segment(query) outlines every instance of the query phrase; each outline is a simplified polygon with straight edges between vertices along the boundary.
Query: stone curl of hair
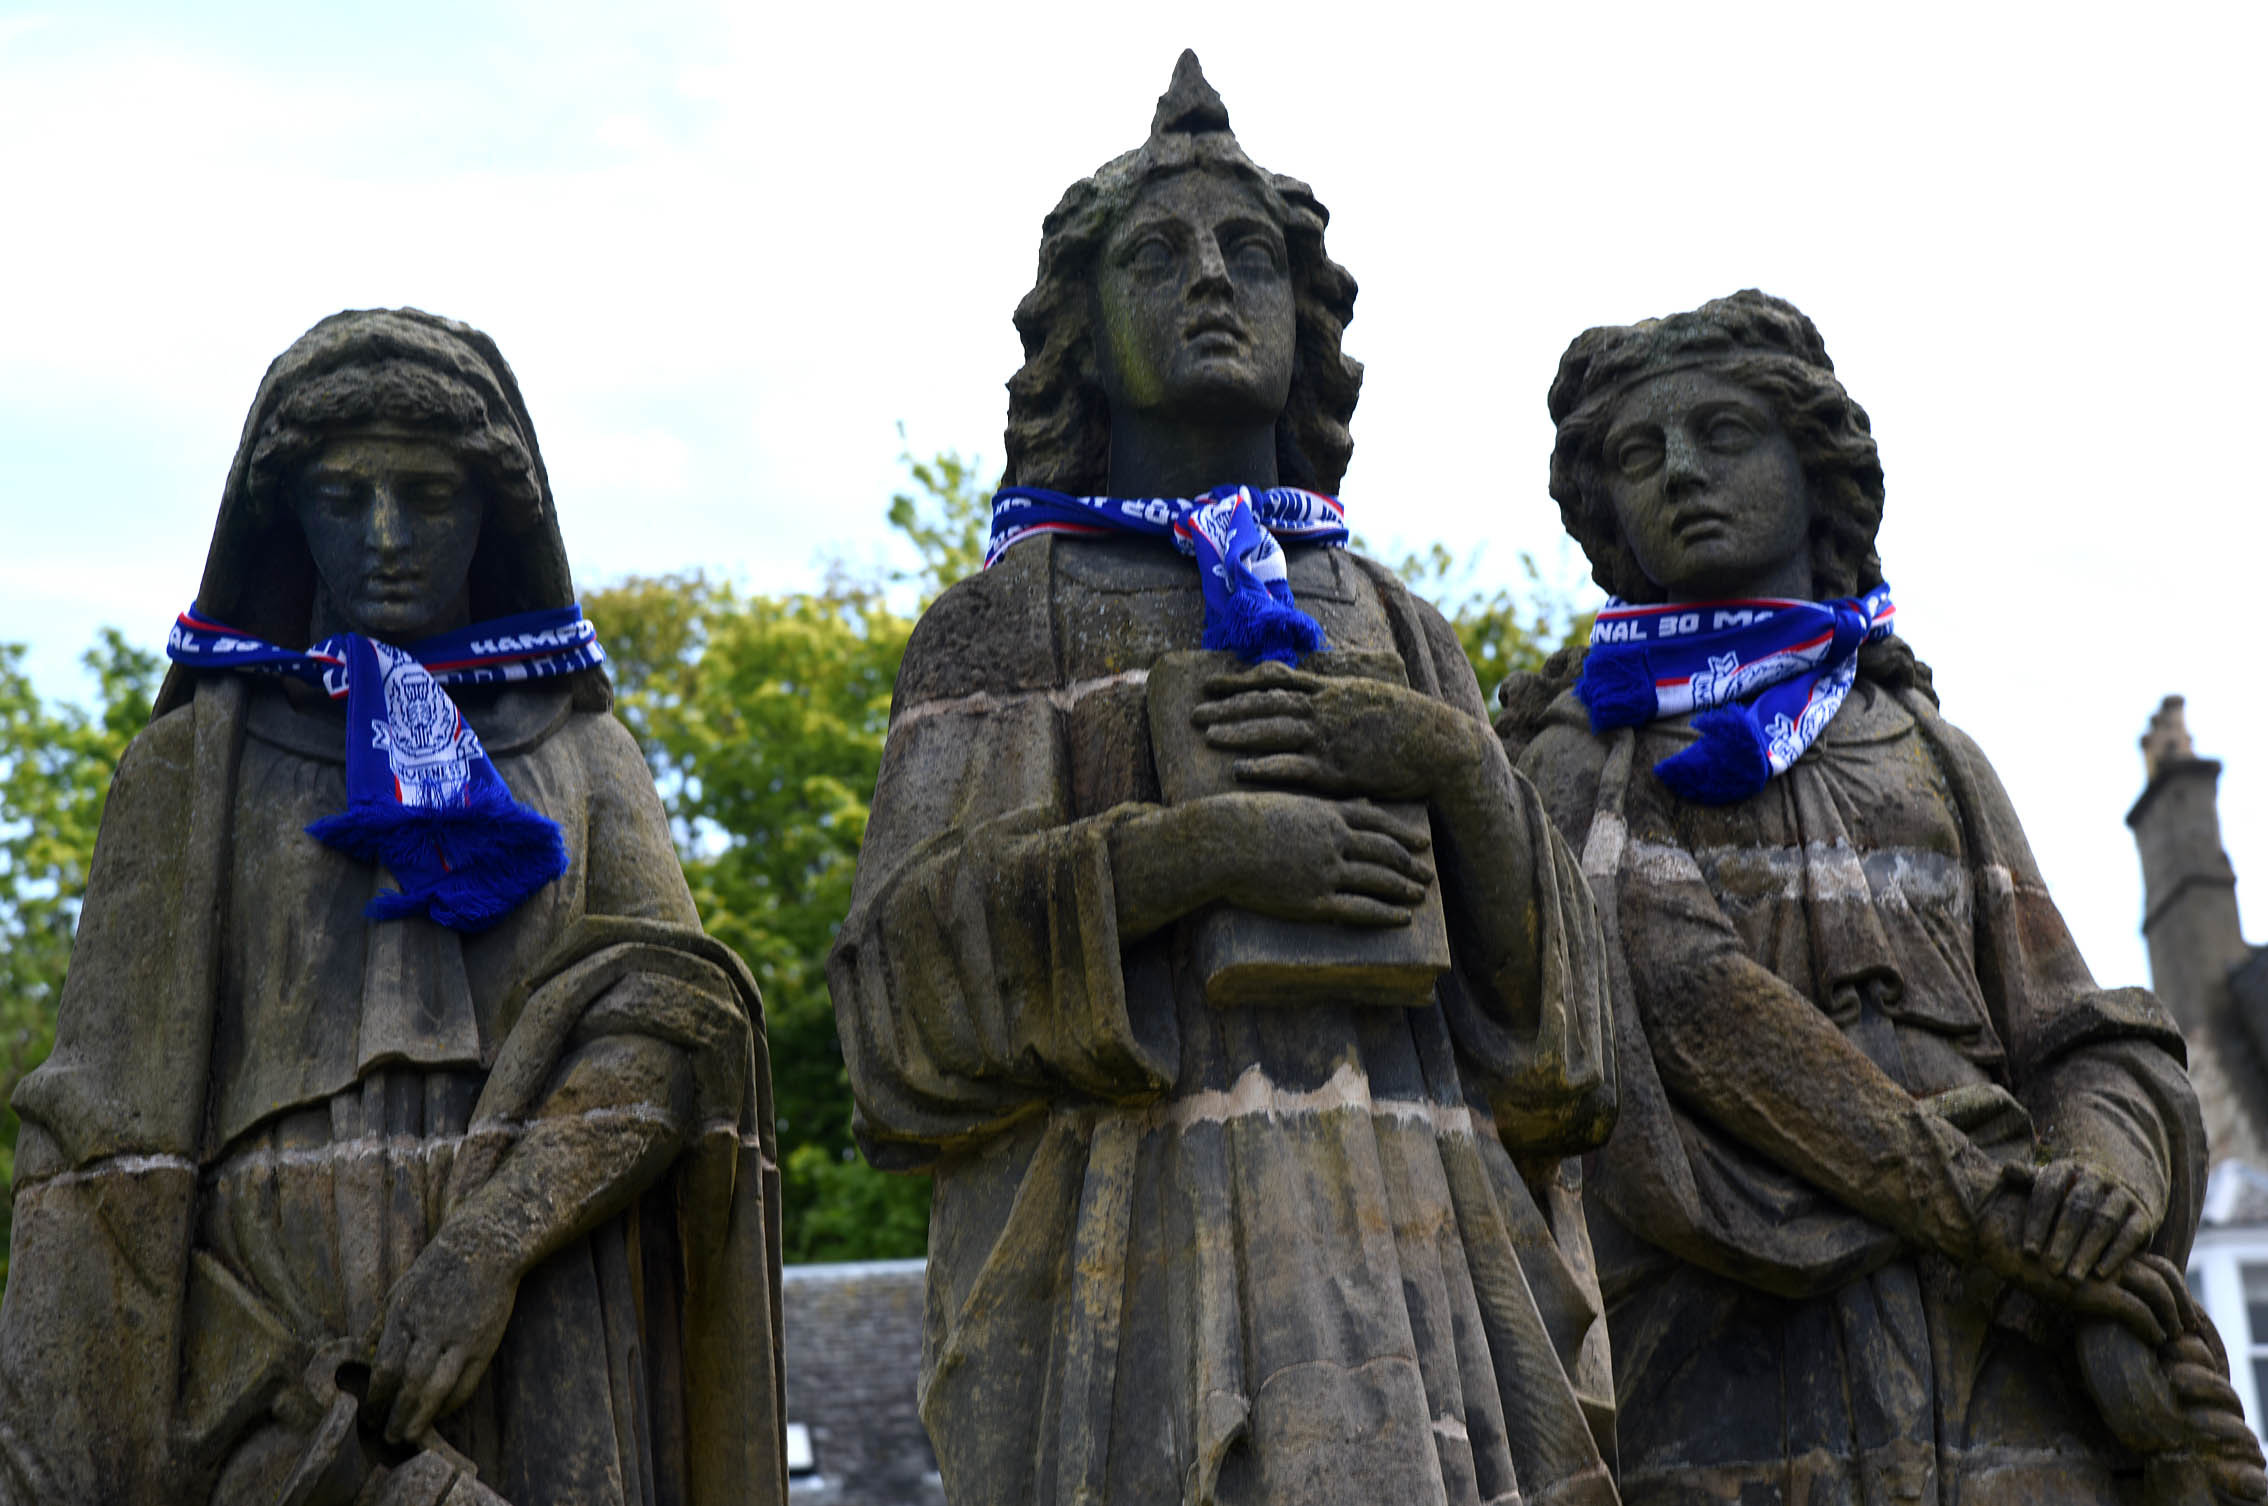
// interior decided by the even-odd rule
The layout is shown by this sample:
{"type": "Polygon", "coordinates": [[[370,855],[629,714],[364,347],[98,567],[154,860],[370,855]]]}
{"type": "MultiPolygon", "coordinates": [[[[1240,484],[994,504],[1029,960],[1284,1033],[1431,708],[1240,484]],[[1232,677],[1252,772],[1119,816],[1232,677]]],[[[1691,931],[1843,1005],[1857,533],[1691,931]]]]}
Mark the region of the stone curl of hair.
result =
{"type": "MultiPolygon", "coordinates": [[[[1549,410],[1556,426],[1549,482],[1566,530],[1583,549],[1599,586],[1632,602],[1660,601],[1663,591],[1643,573],[1615,521],[1602,473],[1602,446],[1619,400],[1634,384],[1659,371],[1698,366],[1763,398],[1794,443],[1814,509],[1810,545],[1815,596],[1824,599],[1858,595],[1882,583],[1883,571],[1876,544],[1885,501],[1884,475],[1866,411],[1841,386],[1816,325],[1785,300],[1750,288],[1661,319],[1588,329],[1569,346],[1549,392],[1549,410]]],[[[1892,684],[1911,685],[1934,698],[1929,671],[1903,642],[1893,637],[1862,652],[1861,670],[1892,684]]]]}
{"type": "Polygon", "coordinates": [[[1025,360],[1009,382],[1005,484],[1037,486],[1074,494],[1100,494],[1106,487],[1110,447],[1110,411],[1099,378],[1093,295],[1095,262],[1112,229],[1148,183],[1180,171],[1209,171],[1232,177],[1252,190],[1286,238],[1295,307],[1295,350],[1289,397],[1275,429],[1280,482],[1329,494],[1337,493],[1354,446],[1349,428],[1364,368],[1340,346],[1358,289],[1354,277],[1328,257],[1323,241],[1328,214],[1305,183],[1257,168],[1223,131],[1215,135],[1168,137],[1120,157],[1071,187],[1044,221],[1036,284],[1019,304],[1014,317],[1025,360]]]}
{"type": "Polygon", "coordinates": [[[394,429],[443,441],[481,481],[499,520],[512,533],[532,527],[542,516],[543,499],[532,456],[508,412],[497,413],[471,384],[416,360],[393,357],[333,369],[289,391],[267,418],[255,440],[248,464],[248,493],[255,508],[273,517],[283,491],[336,435],[354,430],[394,429]]]}

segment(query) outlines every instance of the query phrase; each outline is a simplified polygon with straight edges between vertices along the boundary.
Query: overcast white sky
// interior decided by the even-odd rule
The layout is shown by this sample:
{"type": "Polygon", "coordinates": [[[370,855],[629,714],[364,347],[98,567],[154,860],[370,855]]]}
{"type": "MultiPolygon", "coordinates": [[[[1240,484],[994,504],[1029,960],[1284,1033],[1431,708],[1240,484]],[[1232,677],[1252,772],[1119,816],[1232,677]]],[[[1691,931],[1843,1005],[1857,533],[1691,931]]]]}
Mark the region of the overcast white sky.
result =
{"type": "Polygon", "coordinates": [[[1369,365],[1344,500],[1373,542],[1442,540],[1509,580],[1521,549],[1579,580],[1546,492],[1546,387],[1565,343],[1586,326],[1669,312],[1751,284],[1793,299],[1820,323],[1846,383],[1873,416],[1891,492],[1882,548],[1906,635],[1935,667],[1946,708],[1995,758],[2086,953],[2105,982],[2144,982],[2135,855],[2121,818],[2142,783],[2135,741],[2163,693],[2186,692],[2199,751],[2228,758],[2221,813],[2238,871],[2268,882],[2268,747],[2259,700],[2268,327],[2261,290],[2264,7],[1812,5],[740,5],[687,0],[389,0],[385,5],[0,3],[0,641],[27,641],[43,687],[76,693],[75,657],[105,622],[153,646],[193,590],[237,427],[267,360],[335,308],[410,302],[488,328],[523,378],[582,581],[701,566],[774,589],[810,582],[823,552],[883,552],[901,420],[917,452],[953,446],[997,465],[1015,302],[1031,279],[1040,219],[1069,181],[1139,141],[1180,47],[1196,47],[1256,160],[1311,181],[1332,211],[1331,250],[1363,284],[1347,347],[1369,365]]]}

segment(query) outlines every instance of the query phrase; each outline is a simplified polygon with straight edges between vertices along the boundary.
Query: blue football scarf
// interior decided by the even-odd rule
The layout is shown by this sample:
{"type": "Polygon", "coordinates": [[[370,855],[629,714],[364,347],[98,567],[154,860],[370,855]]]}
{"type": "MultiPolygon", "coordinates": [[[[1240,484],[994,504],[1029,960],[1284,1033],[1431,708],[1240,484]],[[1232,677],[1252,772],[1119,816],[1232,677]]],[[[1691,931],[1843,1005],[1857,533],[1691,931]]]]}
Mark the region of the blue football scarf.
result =
{"type": "Polygon", "coordinates": [[[1049,532],[1091,535],[1124,532],[1166,539],[1198,562],[1205,603],[1204,648],[1234,651],[1252,663],[1267,660],[1289,663],[1324,646],[1322,627],[1294,604],[1279,538],[1343,547],[1349,535],[1337,499],[1289,486],[1265,489],[1223,485],[1194,499],[1080,497],[1032,487],[1008,487],[996,493],[985,565],[989,569],[1016,543],[1049,532]]]}
{"type": "Polygon", "coordinates": [[[347,809],[307,827],[312,836],[363,861],[383,864],[401,887],[375,895],[365,913],[377,920],[420,914],[461,933],[484,930],[566,871],[569,859],[557,823],[515,800],[443,685],[510,682],[569,674],[604,662],[603,650],[578,604],[483,622],[399,648],[353,633],[332,636],[303,651],[277,647],[209,619],[195,606],[180,615],[169,637],[168,656],[187,666],[289,675],[320,685],[333,700],[345,700],[347,809]]]}
{"type": "Polygon", "coordinates": [[[1839,709],[1855,681],[1859,648],[1889,635],[1895,610],[1887,583],[1857,597],[1821,602],[1773,599],[1688,602],[1636,607],[1614,598],[1598,615],[1576,693],[1586,706],[1594,732],[1695,712],[1699,741],[1655,765],[1655,773],[1674,793],[1700,804],[1730,804],[1752,797],[1799,759],[1839,709]]]}

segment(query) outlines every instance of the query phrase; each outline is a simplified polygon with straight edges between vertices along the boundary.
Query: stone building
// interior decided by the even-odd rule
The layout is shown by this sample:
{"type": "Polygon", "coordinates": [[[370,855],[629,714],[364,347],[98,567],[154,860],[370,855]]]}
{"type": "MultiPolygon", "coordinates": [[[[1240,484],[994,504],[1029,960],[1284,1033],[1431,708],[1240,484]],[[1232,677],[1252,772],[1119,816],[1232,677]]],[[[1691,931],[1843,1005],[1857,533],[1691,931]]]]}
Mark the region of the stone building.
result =
{"type": "Polygon", "coordinates": [[[2148,783],[2126,818],[2139,848],[2144,880],[2143,926],[2155,991],[2176,1017],[2188,1042],[2190,1075],[2199,1093],[2212,1160],[2201,1227],[2189,1269],[2190,1284],[2206,1305],[2230,1350],[2232,1377],[2256,1431],[2262,1430],[2268,1391],[2268,949],[2250,946],[2242,939],[2234,870],[2221,844],[2216,794],[2221,762],[2195,754],[2186,728],[2182,697],[2167,697],[2141,741],[2148,783]]]}
{"type": "Polygon", "coordinates": [[[923,1331],[923,1261],[915,1259],[787,1266],[783,1272],[783,1312],[791,1506],[945,1506],[938,1469],[915,1404],[923,1331]]]}

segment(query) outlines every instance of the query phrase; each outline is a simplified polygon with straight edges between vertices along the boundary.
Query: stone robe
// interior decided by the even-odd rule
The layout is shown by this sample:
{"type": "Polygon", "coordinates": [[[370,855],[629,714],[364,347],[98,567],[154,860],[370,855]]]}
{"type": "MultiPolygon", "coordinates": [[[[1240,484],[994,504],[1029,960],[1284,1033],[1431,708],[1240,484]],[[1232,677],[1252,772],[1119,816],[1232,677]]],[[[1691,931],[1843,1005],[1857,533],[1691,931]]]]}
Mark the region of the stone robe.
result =
{"type": "Polygon", "coordinates": [[[1725,808],[1680,802],[1649,771],[1693,736],[1684,719],[1594,738],[1573,695],[1563,696],[1521,759],[1598,886],[1614,959],[1628,983],[1618,1034],[1624,1112],[1587,1188],[1616,1355],[1623,1499],[1637,1506],[2077,1503],[2132,1501],[2142,1466],[2117,1447],[2083,1384],[2072,1317],[2015,1292],[1956,1253],[1971,1247],[1975,1214],[2005,1181],[2004,1164],[2070,1155],[2108,1173],[2164,1220],[2153,1248],[2181,1263],[2197,1219],[2205,1147],[2177,1030],[2149,993],[2096,988],[2044,889],[2012,809],[1984,757],[1921,696],[1862,680],[1811,750],[1756,798],[1725,808]]]}
{"type": "MultiPolygon", "coordinates": [[[[905,656],[855,895],[829,970],[864,1146],[877,1165],[935,1172],[921,1405],[951,1500],[997,1506],[1085,1503],[1540,1503],[1613,1501],[1600,1446],[1612,1426],[1607,1356],[1572,1150],[1597,1141],[1611,1121],[1613,1092],[1596,919],[1575,863],[1525,784],[1518,788],[1534,854],[1529,906],[1542,960],[1534,976],[1486,980],[1459,965],[1424,1007],[1211,1008],[1169,928],[1130,943],[1118,936],[1108,843],[1113,826],[1159,801],[1144,682],[1159,654],[1199,643],[1203,609],[1192,564],[1149,541],[1051,538],[1025,543],[928,610],[905,656]]],[[[1378,567],[1342,551],[1292,547],[1291,585],[1336,648],[1398,652],[1414,687],[1483,716],[1470,670],[1445,624],[1378,567]]]]}
{"type": "Polygon", "coordinates": [[[344,806],[344,718],[320,698],[224,675],[146,729],[125,754],[100,837],[53,1058],[21,1086],[14,1266],[0,1318],[0,1502],[274,1502],[318,1426],[302,1377],[316,1359],[373,1339],[389,1292],[452,1211],[535,1132],[599,1138],[625,1121],[664,1122],[683,1148],[672,1173],[524,1279],[500,1347],[470,1404],[442,1419],[439,1432],[513,1506],[783,1500],[775,1248],[777,1197],[759,1001],[737,958],[700,934],[645,763],[619,723],[543,686],[459,698],[508,787],[563,828],[572,866],[490,930],[464,937],[420,919],[371,923],[360,913],[383,874],[304,835],[307,822],[344,806]]]}

